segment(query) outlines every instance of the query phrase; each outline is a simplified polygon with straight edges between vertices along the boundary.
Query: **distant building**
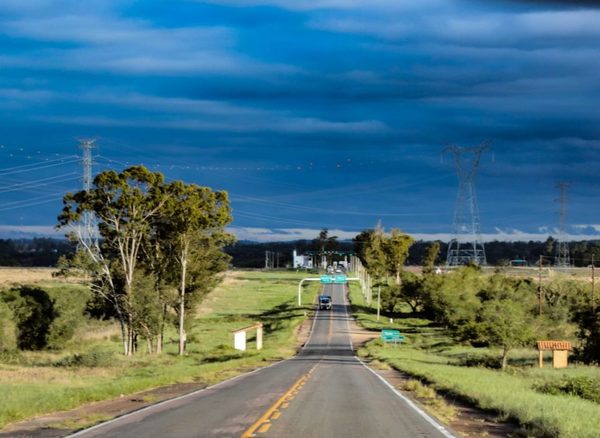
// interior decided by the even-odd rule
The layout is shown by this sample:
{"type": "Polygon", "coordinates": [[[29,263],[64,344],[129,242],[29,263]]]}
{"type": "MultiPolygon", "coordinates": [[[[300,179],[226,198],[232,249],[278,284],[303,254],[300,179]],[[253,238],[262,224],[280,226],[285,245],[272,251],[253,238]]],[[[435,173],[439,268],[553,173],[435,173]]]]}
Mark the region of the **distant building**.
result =
{"type": "Polygon", "coordinates": [[[293,253],[293,268],[297,268],[312,269],[313,267],[313,261],[311,256],[309,255],[298,255],[296,250],[294,250],[293,253]]]}

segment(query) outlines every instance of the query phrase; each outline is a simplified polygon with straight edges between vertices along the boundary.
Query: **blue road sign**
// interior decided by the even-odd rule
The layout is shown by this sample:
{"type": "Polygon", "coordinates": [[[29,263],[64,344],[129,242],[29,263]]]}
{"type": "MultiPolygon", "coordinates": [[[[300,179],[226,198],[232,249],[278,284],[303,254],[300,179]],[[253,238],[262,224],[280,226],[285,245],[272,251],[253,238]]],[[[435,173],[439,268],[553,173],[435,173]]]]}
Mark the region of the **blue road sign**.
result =
{"type": "Polygon", "coordinates": [[[320,278],[320,282],[323,284],[330,284],[334,282],[334,278],[332,276],[328,275],[321,275],[320,278]]]}
{"type": "Polygon", "coordinates": [[[345,284],[347,281],[347,277],[344,275],[335,275],[334,282],[336,284],[345,284]]]}
{"type": "Polygon", "coordinates": [[[393,330],[385,329],[381,331],[381,339],[385,342],[401,342],[406,338],[400,334],[399,330],[393,330]]]}

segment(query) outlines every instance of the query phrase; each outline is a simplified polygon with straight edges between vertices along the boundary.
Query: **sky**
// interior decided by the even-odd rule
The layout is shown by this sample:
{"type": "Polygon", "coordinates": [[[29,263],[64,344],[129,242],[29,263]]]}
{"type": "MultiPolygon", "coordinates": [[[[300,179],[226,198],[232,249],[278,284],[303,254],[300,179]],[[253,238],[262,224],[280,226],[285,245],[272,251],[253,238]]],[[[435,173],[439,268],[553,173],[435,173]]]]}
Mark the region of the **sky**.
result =
{"type": "Polygon", "coordinates": [[[487,240],[539,240],[558,233],[559,213],[557,181],[569,182],[566,200],[566,232],[571,239],[600,238],[599,174],[600,164],[600,1],[401,0],[233,0],[195,1],[71,0],[1,0],[0,5],[0,235],[17,237],[52,234],[64,192],[81,189],[81,139],[95,139],[94,173],[141,163],[173,180],[178,179],[230,192],[234,219],[231,228],[240,239],[266,241],[315,237],[324,226],[343,239],[380,222],[385,229],[398,228],[419,238],[447,240],[452,235],[458,180],[452,154],[442,152],[448,146],[473,147],[490,140],[492,146],[481,155],[475,182],[483,237],[487,240]]]}

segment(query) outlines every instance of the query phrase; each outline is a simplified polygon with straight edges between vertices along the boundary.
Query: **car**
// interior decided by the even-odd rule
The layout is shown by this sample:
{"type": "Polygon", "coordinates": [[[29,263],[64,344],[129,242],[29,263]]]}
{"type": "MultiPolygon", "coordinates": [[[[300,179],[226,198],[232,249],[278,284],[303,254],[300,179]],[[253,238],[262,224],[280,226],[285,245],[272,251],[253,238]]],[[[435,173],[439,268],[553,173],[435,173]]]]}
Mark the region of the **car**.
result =
{"type": "Polygon", "coordinates": [[[332,301],[331,296],[325,295],[320,295],[319,298],[319,309],[322,310],[331,310],[332,308],[332,301]]]}

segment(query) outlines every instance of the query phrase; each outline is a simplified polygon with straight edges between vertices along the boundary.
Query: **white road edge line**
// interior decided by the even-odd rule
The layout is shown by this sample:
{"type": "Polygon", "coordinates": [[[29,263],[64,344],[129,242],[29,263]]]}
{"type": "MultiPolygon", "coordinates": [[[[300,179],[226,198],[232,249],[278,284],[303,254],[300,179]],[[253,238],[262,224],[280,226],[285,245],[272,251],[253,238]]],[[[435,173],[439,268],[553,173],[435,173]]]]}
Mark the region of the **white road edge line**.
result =
{"type": "MultiPolygon", "coordinates": [[[[360,362],[366,369],[372,373],[397,396],[401,399],[411,408],[430,424],[434,427],[443,435],[447,438],[456,438],[448,430],[415,404],[412,400],[400,393],[397,389],[381,376],[364,363],[359,357],[355,355],[356,360],[360,362]]],[[[350,346],[353,351],[349,322],[350,315],[346,312],[347,316],[346,321],[348,326],[348,330],[350,341],[350,346]]],[[[344,292],[344,302],[348,301],[344,292]]]]}
{"type": "Polygon", "coordinates": [[[420,408],[411,400],[407,397],[402,394],[395,388],[390,383],[364,363],[361,359],[355,356],[358,361],[368,370],[372,373],[388,387],[391,391],[405,402],[424,419],[438,430],[443,435],[448,438],[457,438],[449,432],[445,427],[440,424],[428,414],[420,408]]]}
{"type": "Polygon", "coordinates": [[[348,311],[348,307],[350,306],[350,303],[347,298],[347,293],[349,293],[349,287],[346,285],[344,285],[342,295],[343,293],[344,304],[346,311],[346,322],[349,341],[350,348],[354,353],[354,349],[353,347],[351,330],[349,322],[351,315],[348,311]]]}
{"type": "MultiPolygon", "coordinates": [[[[65,436],[70,437],[84,436],[87,433],[140,413],[149,410],[159,407],[166,404],[187,398],[217,387],[241,378],[264,370],[269,368],[297,358],[297,354],[294,357],[276,362],[270,365],[242,374],[233,377],[215,384],[177,397],[164,400],[114,418],[110,420],[100,423],[88,428],[80,430],[65,436]]],[[[308,345],[312,337],[317,318],[320,309],[317,306],[317,311],[314,315],[309,336],[306,342],[301,349],[302,350],[308,345]]]]}
{"type": "MultiPolygon", "coordinates": [[[[319,313],[319,305],[315,308],[317,309],[312,322],[311,328],[308,339],[302,347],[301,350],[304,350],[309,344],[311,340],[319,313]]],[[[296,356],[293,358],[287,360],[293,360],[296,356]]]]}
{"type": "Polygon", "coordinates": [[[286,360],[279,361],[267,366],[242,374],[233,377],[215,384],[189,393],[162,401],[139,409],[114,418],[85,429],[76,432],[66,436],[71,437],[81,436],[89,432],[103,427],[113,423],[148,410],[154,409],[163,405],[187,398],[209,390],[243,377],[253,374],[282,363],[292,359],[284,359],[286,360]]]}

